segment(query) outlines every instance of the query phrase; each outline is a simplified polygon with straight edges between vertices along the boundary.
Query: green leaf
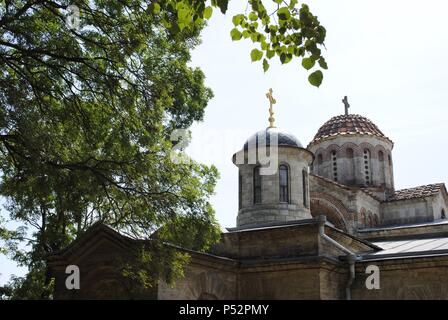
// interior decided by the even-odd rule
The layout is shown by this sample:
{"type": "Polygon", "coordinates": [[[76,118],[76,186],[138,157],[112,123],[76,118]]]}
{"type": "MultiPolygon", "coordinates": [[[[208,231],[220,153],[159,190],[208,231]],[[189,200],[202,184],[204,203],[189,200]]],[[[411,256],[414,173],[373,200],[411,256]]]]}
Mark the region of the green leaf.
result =
{"type": "Polygon", "coordinates": [[[255,12],[251,12],[249,15],[249,19],[252,21],[254,21],[258,20],[258,16],[255,12]]]}
{"type": "Polygon", "coordinates": [[[229,0],[217,0],[217,4],[223,14],[225,14],[227,10],[228,6],[228,4],[229,0]]]}
{"type": "Polygon", "coordinates": [[[302,61],[302,65],[306,70],[310,70],[315,64],[315,60],[312,58],[304,58],[302,61]]]}
{"type": "Polygon", "coordinates": [[[241,23],[245,20],[245,16],[243,14],[240,14],[233,16],[232,21],[235,26],[237,26],[241,25],[241,23]]]}
{"type": "Polygon", "coordinates": [[[324,69],[328,69],[328,66],[324,58],[322,57],[321,57],[318,62],[319,62],[320,67],[324,69]]]}
{"type": "Polygon", "coordinates": [[[212,7],[209,6],[204,9],[203,17],[208,20],[209,19],[211,18],[213,11],[212,7]]]}
{"type": "Polygon", "coordinates": [[[156,14],[160,12],[161,10],[161,8],[159,4],[157,3],[153,3],[153,7],[152,10],[153,8],[153,13],[156,14]]]}
{"type": "Polygon", "coordinates": [[[241,39],[242,35],[240,31],[236,28],[235,28],[231,30],[230,34],[233,41],[237,41],[241,39]]]}
{"type": "Polygon", "coordinates": [[[323,78],[323,73],[319,70],[318,70],[314,72],[308,77],[308,79],[311,85],[318,87],[321,85],[323,78]]]}
{"type": "Polygon", "coordinates": [[[268,59],[270,59],[275,56],[275,50],[267,50],[266,55],[268,59]]]}
{"type": "Polygon", "coordinates": [[[281,53],[280,55],[280,59],[282,64],[286,64],[290,62],[292,58],[292,54],[285,53],[281,53]]]}
{"type": "Polygon", "coordinates": [[[270,65],[269,64],[267,60],[265,59],[263,59],[263,71],[266,72],[269,68],[270,65]]]}
{"type": "Polygon", "coordinates": [[[258,61],[259,59],[260,61],[263,56],[263,52],[257,49],[253,49],[251,52],[251,58],[252,62],[258,61]]]}
{"type": "Polygon", "coordinates": [[[277,16],[278,16],[280,20],[288,20],[290,17],[290,13],[288,8],[286,7],[281,7],[277,12],[277,16]]]}

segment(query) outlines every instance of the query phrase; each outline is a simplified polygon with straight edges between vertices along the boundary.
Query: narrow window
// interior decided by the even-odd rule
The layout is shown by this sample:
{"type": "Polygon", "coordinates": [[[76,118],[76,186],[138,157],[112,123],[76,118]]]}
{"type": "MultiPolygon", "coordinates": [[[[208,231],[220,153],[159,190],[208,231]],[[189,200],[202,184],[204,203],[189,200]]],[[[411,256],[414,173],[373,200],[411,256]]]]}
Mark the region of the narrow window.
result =
{"type": "Polygon", "coordinates": [[[379,220],[378,215],[375,214],[374,217],[374,225],[376,228],[379,224],[379,220]]]}
{"type": "Polygon", "coordinates": [[[363,228],[366,227],[366,217],[365,212],[362,211],[361,214],[361,225],[363,228]]]}
{"type": "Polygon", "coordinates": [[[347,148],[346,151],[347,164],[346,165],[347,170],[346,173],[346,182],[350,183],[350,184],[355,182],[355,167],[354,154],[354,150],[351,148],[347,148]]]}
{"type": "Polygon", "coordinates": [[[238,195],[239,205],[239,209],[243,208],[242,207],[242,178],[241,174],[239,174],[238,181],[238,195]]]}
{"type": "Polygon", "coordinates": [[[303,170],[302,173],[302,181],[303,199],[303,204],[305,208],[308,208],[308,196],[307,198],[308,190],[308,174],[306,170],[303,170]]]}
{"type": "Polygon", "coordinates": [[[370,150],[366,149],[364,149],[364,165],[365,183],[367,185],[371,185],[371,155],[370,150]]]}
{"type": "Polygon", "coordinates": [[[287,166],[283,165],[282,164],[279,168],[279,180],[280,194],[279,192],[280,198],[280,202],[289,202],[289,189],[288,191],[289,183],[288,170],[287,166]]]}
{"type": "Polygon", "coordinates": [[[381,151],[379,151],[378,154],[378,158],[380,162],[383,162],[384,160],[384,153],[381,151]]]}
{"type": "Polygon", "coordinates": [[[318,157],[318,165],[321,165],[323,162],[323,158],[322,154],[319,154],[318,157]]]}
{"type": "Polygon", "coordinates": [[[316,173],[319,175],[322,175],[322,170],[323,158],[322,154],[319,154],[317,157],[317,169],[316,173]]]}
{"type": "Polygon", "coordinates": [[[441,214],[441,219],[446,219],[446,216],[445,211],[446,210],[442,209],[441,214]]]}
{"type": "Polygon", "coordinates": [[[260,168],[258,165],[254,170],[254,174],[253,178],[254,182],[254,203],[257,204],[261,203],[262,199],[261,198],[261,183],[260,168]]]}
{"type": "Polygon", "coordinates": [[[336,151],[332,151],[331,155],[332,159],[333,169],[333,180],[337,182],[338,180],[337,160],[337,153],[336,151]]]}
{"type": "Polygon", "coordinates": [[[367,224],[369,228],[372,228],[373,224],[372,217],[370,213],[367,218],[367,224]]]}

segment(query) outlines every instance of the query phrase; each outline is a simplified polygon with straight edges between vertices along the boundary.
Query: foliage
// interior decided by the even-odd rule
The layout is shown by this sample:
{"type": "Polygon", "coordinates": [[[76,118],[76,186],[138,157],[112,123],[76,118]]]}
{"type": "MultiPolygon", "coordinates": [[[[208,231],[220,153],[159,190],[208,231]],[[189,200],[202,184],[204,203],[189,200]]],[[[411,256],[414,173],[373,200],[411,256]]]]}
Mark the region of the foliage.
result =
{"type": "MultiPolygon", "coordinates": [[[[204,250],[211,239],[206,238],[218,230],[213,211],[208,201],[218,176],[216,168],[194,163],[174,163],[171,158],[172,143],[170,136],[174,129],[189,127],[193,121],[202,119],[205,107],[212,94],[204,85],[204,74],[198,69],[189,67],[190,52],[199,42],[198,38],[202,25],[174,34],[167,32],[160,18],[150,13],[145,1],[16,1],[0,5],[0,167],[2,178],[0,193],[6,198],[11,220],[20,224],[20,228],[8,231],[6,227],[2,227],[3,250],[20,265],[29,267],[30,273],[23,279],[15,279],[12,284],[15,298],[49,297],[47,288],[51,280],[45,273],[45,256],[61,250],[98,220],[134,237],[146,238],[163,225],[180,217],[188,217],[191,228],[208,229],[197,249],[204,250]],[[79,29],[68,29],[65,23],[66,7],[70,4],[77,4],[82,18],[79,29]],[[35,290],[29,290],[33,283],[35,290]]],[[[176,239],[190,236],[190,230],[176,229],[176,239]]]]}
{"type": "MultiPolygon", "coordinates": [[[[171,159],[174,142],[169,139],[174,130],[188,128],[193,122],[202,120],[205,108],[212,95],[211,89],[205,88],[202,70],[189,66],[190,52],[199,42],[199,33],[216,8],[222,13],[227,12],[228,0],[168,0],[160,1],[124,0],[15,0],[0,3],[0,168],[1,175],[0,194],[8,200],[6,206],[15,227],[10,231],[3,222],[0,227],[0,252],[6,253],[21,266],[28,266],[29,272],[25,278],[14,278],[9,287],[1,289],[13,298],[51,298],[51,279],[46,270],[45,257],[65,247],[98,221],[109,225],[133,237],[148,238],[156,231],[159,240],[198,250],[205,250],[219,238],[219,231],[209,199],[218,177],[217,169],[193,162],[177,163],[171,159]],[[80,10],[80,26],[74,26],[67,22],[73,5],[80,10]]],[[[306,70],[317,67],[328,68],[319,48],[325,40],[325,30],[305,5],[298,7],[297,1],[272,0],[277,9],[269,14],[262,0],[248,0],[252,11],[232,17],[235,26],[230,32],[233,40],[250,39],[259,46],[250,52],[252,61],[261,61],[265,72],[269,67],[269,59],[277,56],[282,63],[287,63],[297,56],[306,70]]],[[[181,267],[186,261],[186,255],[162,251],[164,246],[157,246],[149,258],[142,255],[141,262],[152,261],[154,274],[171,280],[182,274],[181,267]]],[[[318,69],[309,75],[310,83],[319,87],[324,76],[318,69]]]]}
{"type": "MultiPolygon", "coordinates": [[[[249,53],[252,61],[262,61],[262,67],[265,72],[270,68],[269,60],[277,56],[282,64],[287,64],[295,58],[301,59],[303,68],[309,70],[313,68],[327,69],[327,63],[321,53],[321,48],[324,44],[326,33],[325,29],[310,11],[308,5],[304,4],[299,5],[298,0],[248,0],[251,11],[233,16],[232,20],[234,27],[230,32],[231,40],[249,39],[258,46],[249,53]],[[272,12],[267,11],[269,7],[275,8],[272,12]]],[[[162,17],[165,25],[173,34],[190,27],[202,24],[204,20],[210,19],[214,8],[226,13],[230,0],[211,0],[210,2],[202,0],[165,0],[163,1],[154,1],[151,6],[152,12],[162,17]],[[175,12],[174,19],[171,12],[175,12]]],[[[323,79],[323,74],[321,70],[316,70],[309,75],[308,81],[313,85],[319,87],[323,79]]]]}
{"type": "Polygon", "coordinates": [[[184,267],[186,263],[188,263],[190,256],[185,252],[181,251],[174,247],[166,247],[163,243],[156,241],[152,241],[138,247],[137,257],[134,261],[126,263],[122,274],[139,286],[134,286],[136,289],[154,287],[159,279],[163,279],[167,284],[172,286],[176,280],[184,275],[184,267]]]}

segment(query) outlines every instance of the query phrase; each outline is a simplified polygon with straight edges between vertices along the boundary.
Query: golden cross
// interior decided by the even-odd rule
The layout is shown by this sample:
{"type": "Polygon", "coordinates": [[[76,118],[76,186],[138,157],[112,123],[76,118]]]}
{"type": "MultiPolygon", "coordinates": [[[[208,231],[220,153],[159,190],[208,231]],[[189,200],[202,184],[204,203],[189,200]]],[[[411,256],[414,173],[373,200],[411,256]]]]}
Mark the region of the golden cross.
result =
{"type": "Polygon", "coordinates": [[[266,92],[266,97],[267,97],[270,103],[269,114],[270,112],[269,123],[270,123],[269,128],[275,128],[274,123],[275,119],[274,116],[273,105],[276,104],[276,101],[272,95],[273,91],[271,87],[268,92],[267,94],[266,92]]]}

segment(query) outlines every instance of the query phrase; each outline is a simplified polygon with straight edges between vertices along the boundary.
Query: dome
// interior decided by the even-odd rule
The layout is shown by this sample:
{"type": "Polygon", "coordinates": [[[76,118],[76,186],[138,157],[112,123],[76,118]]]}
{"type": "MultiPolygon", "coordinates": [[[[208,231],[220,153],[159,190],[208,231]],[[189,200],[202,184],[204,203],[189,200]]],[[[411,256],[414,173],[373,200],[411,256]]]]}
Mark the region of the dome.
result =
{"type": "Polygon", "coordinates": [[[342,115],[336,116],[332,118],[322,125],[313,139],[310,144],[312,144],[329,137],[343,135],[351,135],[355,134],[366,135],[371,135],[383,138],[388,140],[392,142],[389,138],[387,138],[375,124],[368,119],[362,116],[353,114],[349,114],[347,115],[342,115]]]}
{"type": "Polygon", "coordinates": [[[267,129],[259,131],[253,135],[246,141],[244,145],[244,149],[247,149],[249,144],[252,146],[258,146],[258,139],[262,140],[266,136],[266,146],[270,146],[271,133],[276,133],[278,136],[278,146],[283,146],[292,147],[303,148],[303,146],[299,140],[292,134],[284,131],[281,131],[276,128],[267,128],[267,129]]]}

